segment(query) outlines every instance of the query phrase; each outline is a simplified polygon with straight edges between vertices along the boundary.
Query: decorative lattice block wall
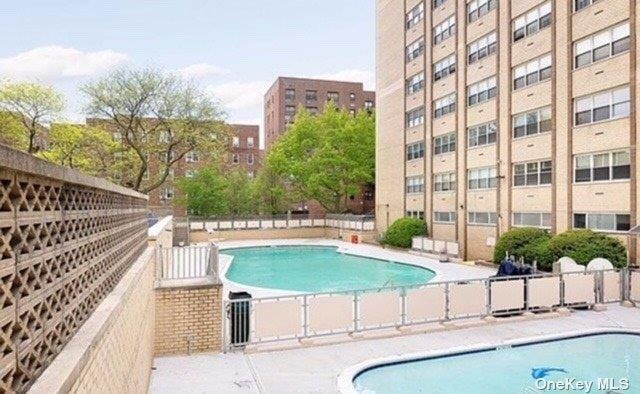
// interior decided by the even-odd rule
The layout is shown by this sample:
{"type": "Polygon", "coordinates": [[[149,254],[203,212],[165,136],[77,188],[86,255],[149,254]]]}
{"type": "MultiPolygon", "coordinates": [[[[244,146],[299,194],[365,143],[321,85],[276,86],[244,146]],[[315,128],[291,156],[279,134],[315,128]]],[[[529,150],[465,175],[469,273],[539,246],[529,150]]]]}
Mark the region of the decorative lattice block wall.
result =
{"type": "Polygon", "coordinates": [[[105,182],[54,166],[0,145],[0,392],[25,391],[35,379],[57,355],[106,295],[110,292],[146,245],[147,228],[146,209],[147,202],[144,196],[105,182]]]}

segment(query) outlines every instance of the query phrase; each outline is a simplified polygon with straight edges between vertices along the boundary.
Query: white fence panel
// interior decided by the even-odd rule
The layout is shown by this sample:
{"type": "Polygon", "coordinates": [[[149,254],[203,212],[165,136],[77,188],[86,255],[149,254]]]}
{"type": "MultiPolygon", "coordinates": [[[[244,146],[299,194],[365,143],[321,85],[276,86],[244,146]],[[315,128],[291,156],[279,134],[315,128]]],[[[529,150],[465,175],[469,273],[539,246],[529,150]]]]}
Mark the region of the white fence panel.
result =
{"type": "Polygon", "coordinates": [[[406,297],[406,318],[408,323],[414,323],[443,320],[446,316],[446,293],[445,286],[441,285],[433,285],[422,288],[408,290],[406,297]]]}
{"type": "Polygon", "coordinates": [[[303,219],[305,220],[300,220],[300,226],[305,227],[311,227],[312,225],[312,220],[308,219],[303,219]]]}
{"type": "Polygon", "coordinates": [[[595,298],[594,283],[595,275],[591,273],[584,274],[580,273],[575,274],[563,274],[564,286],[564,304],[591,304],[595,303],[595,298]]]}
{"type": "Polygon", "coordinates": [[[354,329],[354,323],[353,296],[343,295],[322,295],[308,298],[308,327],[309,333],[316,335],[320,335],[329,333],[346,332],[354,329]]]}
{"type": "Polygon", "coordinates": [[[274,227],[277,228],[286,228],[287,226],[287,221],[285,220],[275,220],[274,223],[274,227]]]}
{"type": "Polygon", "coordinates": [[[315,227],[324,227],[326,223],[325,220],[326,219],[313,219],[313,224],[311,224],[315,227]]]}
{"type": "Polygon", "coordinates": [[[635,302],[640,302],[640,271],[631,271],[630,274],[630,299],[635,302]]]}
{"type": "Polygon", "coordinates": [[[449,254],[455,256],[457,256],[459,252],[459,244],[454,242],[447,242],[446,247],[448,255],[449,254]]]}
{"type": "Polygon", "coordinates": [[[530,278],[527,283],[528,287],[528,306],[533,309],[544,308],[551,308],[560,304],[560,279],[557,275],[552,277],[530,278]]]}
{"type": "Polygon", "coordinates": [[[418,250],[422,250],[423,238],[421,237],[413,237],[412,240],[412,249],[418,250]]]}
{"type": "Polygon", "coordinates": [[[363,228],[363,230],[368,231],[373,231],[375,228],[375,223],[373,222],[365,222],[363,228]]]}
{"type": "Polygon", "coordinates": [[[365,293],[360,296],[359,305],[359,317],[363,329],[393,326],[400,322],[401,310],[400,298],[397,291],[384,291],[377,293],[365,293]]]}
{"type": "Polygon", "coordinates": [[[245,221],[234,221],[233,224],[233,228],[236,229],[245,229],[247,226],[247,222],[245,221]]]}
{"type": "Polygon", "coordinates": [[[516,280],[495,280],[490,282],[491,289],[491,311],[494,312],[498,311],[517,310],[524,309],[524,296],[525,286],[523,278],[516,280]]]}
{"type": "Polygon", "coordinates": [[[216,221],[207,221],[209,222],[205,222],[205,230],[210,231],[217,230],[218,228],[218,222],[216,221]]]}
{"type": "Polygon", "coordinates": [[[289,300],[273,300],[253,303],[254,325],[254,335],[256,339],[268,340],[273,339],[294,338],[302,335],[302,306],[300,300],[296,299],[289,300]]]}
{"type": "Polygon", "coordinates": [[[486,287],[484,282],[475,282],[466,284],[458,283],[451,284],[449,288],[449,314],[451,318],[479,316],[486,313],[486,287]]]}
{"type": "Polygon", "coordinates": [[[190,229],[195,231],[198,230],[203,230],[204,228],[204,223],[199,221],[193,221],[189,223],[190,229]]]}
{"type": "Polygon", "coordinates": [[[273,221],[269,220],[265,220],[261,221],[260,225],[262,229],[269,229],[273,228],[273,221]]]}
{"type": "Polygon", "coordinates": [[[230,221],[220,221],[222,222],[218,222],[218,226],[220,230],[232,229],[232,222],[230,221]]]}
{"type": "Polygon", "coordinates": [[[251,220],[247,222],[247,228],[254,229],[259,229],[260,227],[260,221],[258,220],[251,220]]]}
{"type": "Polygon", "coordinates": [[[611,302],[620,301],[621,297],[621,283],[620,279],[621,275],[620,272],[610,271],[602,272],[603,296],[603,302],[611,302]]]}

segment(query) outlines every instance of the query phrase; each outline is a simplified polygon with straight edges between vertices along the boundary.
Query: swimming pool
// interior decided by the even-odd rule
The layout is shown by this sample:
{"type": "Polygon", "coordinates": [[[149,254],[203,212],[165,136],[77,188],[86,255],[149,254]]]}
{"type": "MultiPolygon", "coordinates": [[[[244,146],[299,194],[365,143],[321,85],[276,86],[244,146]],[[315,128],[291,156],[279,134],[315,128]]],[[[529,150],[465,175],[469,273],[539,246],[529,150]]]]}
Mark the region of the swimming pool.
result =
{"type": "Polygon", "coordinates": [[[222,250],[221,253],[234,256],[233,261],[225,274],[228,279],[239,284],[255,287],[302,292],[326,292],[368,289],[381,287],[414,285],[426,283],[435,277],[435,273],[427,269],[411,265],[339,253],[336,247],[324,246],[278,246],[276,247],[252,247],[222,250]]]}
{"type": "Polygon", "coordinates": [[[358,373],[353,380],[355,391],[363,393],[486,393],[599,392],[640,392],[640,370],[637,365],[640,358],[640,335],[628,333],[601,333],[571,338],[436,357],[373,366],[358,373]],[[557,386],[571,381],[573,390],[557,386]],[[607,390],[598,384],[610,384],[607,390]],[[589,392],[586,385],[593,382],[589,392]],[[625,378],[629,385],[625,391],[625,378]]]}

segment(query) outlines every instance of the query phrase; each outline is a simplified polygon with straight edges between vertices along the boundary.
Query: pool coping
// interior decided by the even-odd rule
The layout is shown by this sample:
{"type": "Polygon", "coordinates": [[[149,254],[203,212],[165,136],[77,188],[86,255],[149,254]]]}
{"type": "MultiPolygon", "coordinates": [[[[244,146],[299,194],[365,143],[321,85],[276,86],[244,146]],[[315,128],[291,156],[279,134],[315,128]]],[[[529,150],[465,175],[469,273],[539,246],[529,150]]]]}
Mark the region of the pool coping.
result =
{"type": "Polygon", "coordinates": [[[411,353],[402,355],[387,356],[371,359],[348,367],[341,372],[337,379],[337,384],[339,391],[343,394],[358,394],[354,385],[354,380],[360,375],[370,370],[389,365],[399,364],[422,360],[442,358],[493,350],[503,347],[517,347],[555,341],[577,338],[588,336],[608,334],[623,334],[640,335],[640,329],[628,328],[600,327],[578,330],[570,333],[541,335],[532,337],[507,340],[499,343],[481,343],[469,346],[458,346],[450,348],[446,350],[436,350],[432,351],[411,353]]]}
{"type": "MultiPolygon", "coordinates": [[[[407,255],[404,259],[400,256],[394,256],[394,259],[388,259],[383,257],[372,255],[356,249],[347,248],[350,246],[356,246],[362,244],[351,244],[341,240],[337,240],[317,238],[298,239],[254,240],[223,242],[219,243],[220,258],[219,277],[225,288],[232,292],[238,292],[245,291],[251,293],[253,298],[294,296],[308,294],[316,294],[313,292],[305,292],[267,288],[247,285],[236,282],[229,279],[226,274],[233,261],[233,256],[224,254],[224,250],[262,247],[295,247],[299,246],[336,247],[338,252],[362,258],[374,259],[385,262],[409,265],[430,271],[434,273],[434,277],[427,283],[438,282],[442,280],[443,274],[434,265],[441,264],[436,260],[421,256],[417,256],[404,252],[392,251],[396,254],[406,253],[407,255]],[[409,261],[409,258],[415,258],[419,257],[425,260],[421,264],[409,261]],[[252,245],[244,244],[248,242],[254,243],[252,245]]],[[[224,298],[227,299],[228,292],[225,292],[224,298]]]]}

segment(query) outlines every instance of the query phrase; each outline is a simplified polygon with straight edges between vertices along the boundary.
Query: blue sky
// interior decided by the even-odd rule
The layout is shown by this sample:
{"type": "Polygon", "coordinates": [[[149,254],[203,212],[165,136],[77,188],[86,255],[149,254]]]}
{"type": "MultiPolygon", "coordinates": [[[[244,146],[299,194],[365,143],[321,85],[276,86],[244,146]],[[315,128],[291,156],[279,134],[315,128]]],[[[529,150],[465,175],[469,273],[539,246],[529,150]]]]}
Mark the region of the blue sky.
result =
{"type": "Polygon", "coordinates": [[[261,123],[263,94],[278,75],[302,76],[364,81],[367,88],[374,89],[374,0],[177,0],[24,0],[3,2],[0,29],[0,80],[35,80],[53,85],[63,91],[68,101],[67,116],[70,120],[82,119],[83,98],[76,88],[120,65],[149,66],[179,72],[194,79],[224,104],[230,122],[261,123]]]}

